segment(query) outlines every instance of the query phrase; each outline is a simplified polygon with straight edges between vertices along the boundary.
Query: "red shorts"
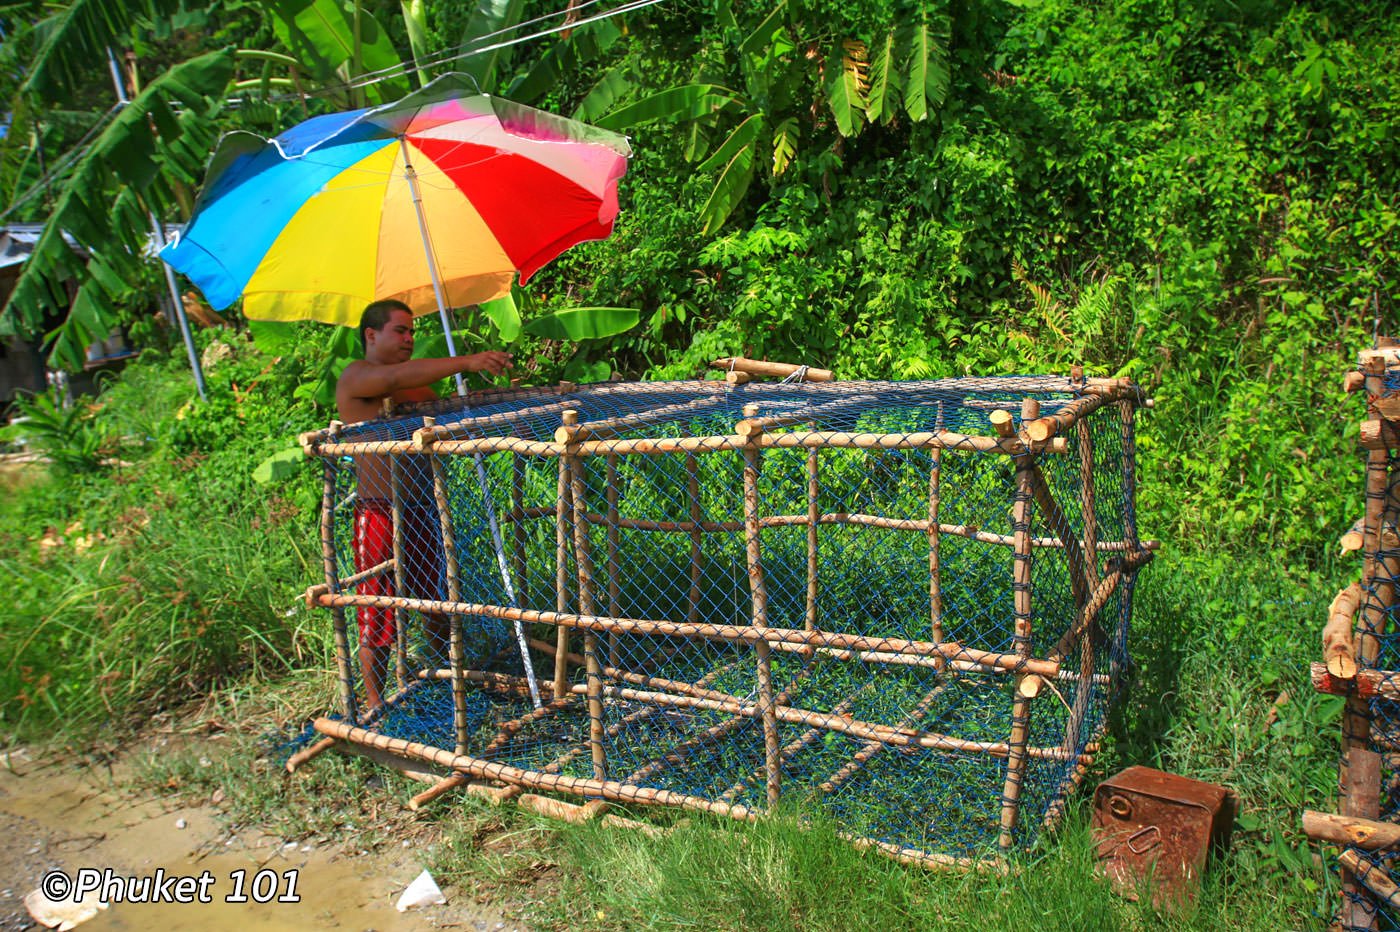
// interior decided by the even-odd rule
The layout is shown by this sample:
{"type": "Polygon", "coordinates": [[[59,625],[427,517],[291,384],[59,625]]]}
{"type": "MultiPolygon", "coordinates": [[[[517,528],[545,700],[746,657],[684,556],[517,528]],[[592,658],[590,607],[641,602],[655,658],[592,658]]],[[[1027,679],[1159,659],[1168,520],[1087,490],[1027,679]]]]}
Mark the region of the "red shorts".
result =
{"type": "MultiPolygon", "coordinates": [[[[440,572],[443,564],[440,525],[436,509],[432,506],[410,505],[402,508],[402,532],[403,540],[405,596],[435,600],[441,597],[440,572]]],[[[356,502],[353,545],[356,572],[363,572],[394,557],[394,545],[392,509],[390,502],[380,499],[361,499],[356,502]]],[[[393,645],[395,636],[395,613],[393,608],[360,606],[357,611],[359,645],[380,648],[393,645]]],[[[395,572],[389,571],[363,581],[356,587],[359,595],[395,596],[395,572]]]]}

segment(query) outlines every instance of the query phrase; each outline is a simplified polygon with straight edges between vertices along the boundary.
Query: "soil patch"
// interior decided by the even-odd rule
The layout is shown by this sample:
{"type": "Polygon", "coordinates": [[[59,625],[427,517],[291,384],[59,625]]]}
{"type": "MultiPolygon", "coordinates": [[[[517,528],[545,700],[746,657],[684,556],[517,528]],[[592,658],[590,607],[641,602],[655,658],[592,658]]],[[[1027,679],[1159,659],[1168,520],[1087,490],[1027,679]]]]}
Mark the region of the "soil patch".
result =
{"type": "Polygon", "coordinates": [[[396,844],[371,852],[290,842],[255,830],[232,832],[220,826],[212,806],[190,807],[155,798],[135,798],[122,791],[109,768],[58,760],[36,759],[21,748],[0,758],[0,931],[37,927],[22,901],[52,869],[74,878],[81,869],[111,870],[115,877],[208,876],[212,903],[116,903],[80,927],[85,931],[152,929],[245,930],[250,927],[271,930],[325,928],[392,930],[447,928],[502,932],[522,927],[464,892],[446,888],[447,904],[399,913],[393,903],[425,866],[416,849],[396,844]],[[286,895],[292,876],[294,870],[296,902],[253,903],[254,894],[286,895]],[[247,903],[227,902],[241,877],[247,903]]]}

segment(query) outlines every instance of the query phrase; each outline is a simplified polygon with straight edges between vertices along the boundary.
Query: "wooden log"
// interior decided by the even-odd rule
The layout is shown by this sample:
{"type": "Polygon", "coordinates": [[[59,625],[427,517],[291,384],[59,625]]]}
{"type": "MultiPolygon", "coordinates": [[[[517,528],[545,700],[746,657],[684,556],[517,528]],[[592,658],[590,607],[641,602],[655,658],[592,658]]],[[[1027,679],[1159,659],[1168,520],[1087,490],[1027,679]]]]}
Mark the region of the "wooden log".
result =
{"type": "Polygon", "coordinates": [[[1365,516],[1355,521],[1339,540],[1340,551],[1342,555],[1363,549],[1365,541],[1365,516]]]}
{"type": "MultiPolygon", "coordinates": [[[[927,528],[930,607],[930,623],[931,639],[936,642],[944,640],[942,591],[941,582],[941,538],[942,528],[939,520],[941,498],[942,449],[930,451],[931,462],[929,474],[928,511],[927,528]]],[[[935,421],[935,430],[943,429],[944,408],[940,401],[935,421]]]]}
{"type": "Polygon", "coordinates": [[[1327,670],[1332,676],[1344,679],[1351,679],[1357,674],[1357,666],[1355,656],[1355,647],[1352,636],[1357,611],[1361,603],[1363,593],[1359,582],[1354,582],[1338,592],[1330,604],[1327,622],[1322,631],[1323,658],[1327,670]]]}
{"type": "Polygon", "coordinates": [[[1393,851],[1400,847],[1400,824],[1356,817],[1305,810],[1302,816],[1302,827],[1304,834],[1315,840],[1345,847],[1352,846],[1366,850],[1393,851]]]}
{"type": "Polygon", "coordinates": [[[548,818],[573,824],[581,824],[599,817],[605,813],[609,804],[602,800],[594,800],[582,805],[573,804],[532,793],[522,793],[515,801],[520,808],[548,818]]]}
{"type": "Polygon", "coordinates": [[[408,803],[408,808],[416,813],[432,802],[454,789],[465,785],[470,782],[470,777],[460,773],[453,773],[427,789],[411,797],[408,803]]]}
{"type": "Polygon", "coordinates": [[[570,793],[641,805],[666,805],[723,815],[748,821],[756,820],[757,814],[741,806],[717,803],[689,795],[659,789],[631,786],[613,781],[602,781],[541,773],[442,750],[419,743],[389,737],[329,719],[319,718],[313,726],[322,733],[342,740],[379,748],[453,769],[481,779],[499,780],[532,789],[570,793]]]}
{"type": "MultiPolygon", "coordinates": [[[[810,728],[780,750],[780,758],[784,764],[817,740],[824,737],[827,733],[824,729],[810,728]]],[[[721,801],[730,801],[739,797],[752,782],[766,777],[766,762],[765,766],[754,773],[739,780],[718,797],[721,801]]],[[[855,699],[860,695],[869,692],[874,686],[874,681],[868,681],[859,688],[854,696],[844,699],[831,708],[830,713],[834,715],[846,715],[855,704],[855,699]]]]}
{"type": "MultiPolygon", "coordinates": [[[[325,593],[321,598],[340,596],[333,532],[335,501],[335,462],[328,457],[324,462],[323,491],[320,526],[325,593]]],[[[336,649],[337,669],[341,696],[342,712],[347,721],[354,721],[358,719],[354,682],[354,667],[351,656],[345,612],[343,607],[335,606],[332,612],[334,641],[336,649]]],[[[327,439],[334,441],[340,433],[341,423],[333,420],[328,429],[327,439]]]]}
{"type": "Polygon", "coordinates": [[[933,870],[986,871],[998,874],[1010,873],[1007,863],[1002,858],[973,859],[920,851],[881,840],[838,831],[837,835],[858,849],[873,850],[890,857],[901,864],[933,870]]]}
{"type": "MultiPolygon", "coordinates": [[[[1080,505],[1088,574],[1092,589],[1090,602],[1101,581],[1098,557],[1098,526],[1096,510],[1093,431],[1086,417],[1081,417],[1074,425],[1080,456],[1080,505]]],[[[1095,661],[1093,636],[1080,637],[1080,679],[1066,724],[1064,745],[1068,751],[1076,748],[1093,692],[1092,677],[1095,661]]]]}
{"type": "Polygon", "coordinates": [[[418,449],[429,449],[442,440],[477,439],[492,432],[507,433],[533,419],[545,417],[577,403],[573,400],[567,399],[560,400],[557,396],[551,396],[539,403],[511,411],[479,416],[460,418],[449,424],[426,426],[414,432],[411,443],[418,449]]]}
{"type": "Polygon", "coordinates": [[[809,367],[793,364],[755,360],[739,357],[726,357],[711,361],[710,366],[715,368],[743,372],[752,375],[781,378],[785,378],[805,369],[802,379],[813,382],[829,382],[834,380],[830,370],[809,367]]]}
{"type": "MultiPolygon", "coordinates": [[[[1385,868],[1366,861],[1353,851],[1345,849],[1339,853],[1338,859],[1344,870],[1356,878],[1389,909],[1393,911],[1400,910],[1400,890],[1390,878],[1385,868]]],[[[1352,904],[1352,914],[1365,911],[1357,904],[1352,904]]],[[[1369,923],[1375,923],[1375,917],[1373,911],[1369,917],[1369,923]]]]}
{"type": "MultiPolygon", "coordinates": [[[[905,450],[942,448],[974,452],[1010,454],[1021,448],[1020,440],[965,434],[946,430],[895,434],[865,433],[838,431],[797,431],[764,435],[759,443],[761,449],[816,448],[905,450]]],[[[583,442],[579,447],[578,456],[610,455],[664,455],[683,452],[712,453],[743,450],[749,441],[743,435],[727,436],[667,438],[646,438],[583,442]]],[[[465,444],[483,444],[491,450],[512,449],[544,455],[561,455],[561,445],[526,446],[524,441],[492,441],[462,441],[462,452],[475,452],[465,444]]],[[[1041,452],[1064,454],[1068,448],[1062,437],[1049,440],[1041,452]]],[[[458,452],[458,444],[442,446],[445,451],[458,452]]]]}
{"type": "Polygon", "coordinates": [[[1351,370],[1344,375],[1343,384],[1343,391],[1348,394],[1353,393],[1359,390],[1364,386],[1365,378],[1364,374],[1357,370],[1351,370]]]}
{"type": "Polygon", "coordinates": [[[802,407],[780,415],[747,417],[736,424],[735,434],[749,438],[765,432],[832,419],[855,409],[857,414],[880,408],[888,402],[886,394],[878,392],[853,392],[842,386],[835,395],[815,395],[802,407]]]}
{"type": "Polygon", "coordinates": [[[1311,680],[1316,691],[1334,695],[1353,696],[1362,699],[1381,698],[1391,700],[1400,700],[1400,672],[1365,669],[1357,669],[1351,677],[1342,677],[1332,674],[1325,663],[1315,662],[1310,665],[1311,680]]]}
{"type": "MultiPolygon", "coordinates": [[[[339,591],[353,588],[365,581],[395,569],[397,563],[393,557],[365,570],[339,580],[339,591]]],[[[303,600],[308,608],[313,608],[317,606],[319,597],[331,591],[329,587],[325,582],[310,586],[303,594],[303,600]]]]}
{"type": "Polygon", "coordinates": [[[753,378],[746,372],[732,371],[724,373],[724,381],[730,385],[742,385],[750,382],[753,378]]]}
{"type": "MultiPolygon", "coordinates": [[[[749,720],[742,716],[735,716],[718,723],[681,742],[628,776],[625,781],[628,785],[641,785],[664,771],[687,764],[693,754],[701,749],[715,745],[733,732],[749,724],[749,720]]],[[[655,712],[661,712],[666,706],[653,706],[655,712]]]]}
{"type": "MultiPolygon", "coordinates": [[[[764,641],[861,651],[891,652],[916,656],[942,655],[952,660],[969,661],[979,666],[1056,677],[1061,669],[1058,662],[972,648],[950,641],[938,643],[825,631],[778,628],[758,628],[751,625],[693,624],[657,620],[606,618],[569,613],[532,610],[482,603],[458,603],[416,599],[403,599],[404,608],[425,612],[454,613],[591,630],[730,642],[754,643],[764,641]]],[[[344,594],[339,596],[327,594],[318,598],[318,605],[327,606],[391,605],[394,597],[344,594]]]]}

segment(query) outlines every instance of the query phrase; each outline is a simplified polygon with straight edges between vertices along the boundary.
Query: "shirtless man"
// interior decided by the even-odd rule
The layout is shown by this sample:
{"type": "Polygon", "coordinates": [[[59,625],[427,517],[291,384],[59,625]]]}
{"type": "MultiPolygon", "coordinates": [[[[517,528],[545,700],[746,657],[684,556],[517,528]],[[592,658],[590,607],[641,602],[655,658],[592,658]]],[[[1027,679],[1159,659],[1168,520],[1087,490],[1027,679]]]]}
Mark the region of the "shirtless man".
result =
{"type": "MultiPolygon", "coordinates": [[[[497,350],[465,356],[413,359],[413,317],[407,305],[392,299],[371,303],[364,311],[359,326],[365,358],[346,367],[337,383],[336,398],[340,419],[348,424],[381,416],[385,400],[397,403],[427,401],[437,397],[429,385],[462,372],[485,372],[496,376],[510,367],[511,355],[497,350]]],[[[406,595],[421,598],[441,598],[438,581],[441,550],[440,531],[429,478],[412,468],[403,470],[401,485],[406,595]]],[[[392,492],[389,462],[385,456],[366,455],[356,458],[357,486],[354,534],[356,572],[362,572],[393,557],[392,492]]],[[[382,689],[395,636],[393,609],[361,607],[357,612],[359,653],[366,693],[366,713],[372,713],[382,705],[382,689]]],[[[424,615],[424,632],[428,639],[430,655],[446,648],[449,627],[443,615],[424,615]]],[[[361,583],[357,590],[363,595],[393,595],[393,575],[383,574],[361,583]]]]}

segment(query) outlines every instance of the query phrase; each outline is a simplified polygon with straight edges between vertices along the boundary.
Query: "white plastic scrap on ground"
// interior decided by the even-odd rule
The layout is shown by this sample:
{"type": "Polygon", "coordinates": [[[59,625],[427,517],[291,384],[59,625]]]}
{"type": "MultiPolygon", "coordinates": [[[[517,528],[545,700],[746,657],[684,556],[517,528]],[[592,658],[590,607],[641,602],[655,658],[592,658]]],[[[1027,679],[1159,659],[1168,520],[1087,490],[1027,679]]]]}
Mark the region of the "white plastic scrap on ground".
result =
{"type": "Polygon", "coordinates": [[[441,905],[447,902],[444,895],[426,868],[405,890],[396,903],[396,908],[400,913],[412,908],[418,908],[431,905],[441,905]]]}
{"type": "Polygon", "coordinates": [[[77,902],[66,899],[62,901],[52,901],[38,888],[26,895],[23,901],[26,908],[34,919],[43,926],[56,929],[60,932],[67,932],[97,915],[100,911],[108,908],[108,904],[100,900],[97,892],[93,891],[84,896],[82,900],[77,902]]]}

